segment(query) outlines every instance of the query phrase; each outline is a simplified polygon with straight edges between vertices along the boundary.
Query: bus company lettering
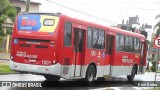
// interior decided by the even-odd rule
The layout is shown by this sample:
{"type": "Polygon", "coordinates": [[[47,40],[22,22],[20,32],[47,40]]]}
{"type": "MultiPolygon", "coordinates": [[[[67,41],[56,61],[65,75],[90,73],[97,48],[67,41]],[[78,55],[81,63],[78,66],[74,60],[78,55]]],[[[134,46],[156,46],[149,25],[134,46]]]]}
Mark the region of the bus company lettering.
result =
{"type": "Polygon", "coordinates": [[[96,56],[97,52],[95,50],[91,50],[91,56],[96,56]]]}
{"type": "Polygon", "coordinates": [[[21,25],[24,26],[35,26],[36,24],[36,20],[32,20],[22,19],[21,25]]]}
{"type": "Polygon", "coordinates": [[[122,62],[125,63],[133,63],[133,59],[128,59],[128,56],[122,56],[122,62]]]}
{"type": "Polygon", "coordinates": [[[33,26],[37,25],[36,24],[36,20],[24,19],[22,18],[21,26],[20,29],[31,30],[32,30],[33,26]]]}
{"type": "Polygon", "coordinates": [[[97,57],[100,58],[101,58],[101,52],[99,50],[97,57]]]}
{"type": "MultiPolygon", "coordinates": [[[[18,30],[21,31],[39,31],[41,27],[42,23],[41,25],[40,19],[41,19],[40,15],[21,15],[19,16],[18,17],[18,30]]],[[[27,33],[25,32],[20,32],[23,33],[27,33]]]]}
{"type": "Polygon", "coordinates": [[[37,55],[28,54],[25,52],[21,51],[17,51],[17,52],[16,56],[20,57],[31,58],[37,58],[37,55]]]}

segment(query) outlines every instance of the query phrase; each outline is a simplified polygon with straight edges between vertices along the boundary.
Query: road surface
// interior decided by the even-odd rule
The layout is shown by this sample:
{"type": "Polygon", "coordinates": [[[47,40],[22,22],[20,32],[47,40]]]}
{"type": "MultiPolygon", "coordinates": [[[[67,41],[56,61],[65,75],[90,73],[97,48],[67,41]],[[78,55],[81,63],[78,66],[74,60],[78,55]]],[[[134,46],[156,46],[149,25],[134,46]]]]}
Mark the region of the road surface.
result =
{"type": "MultiPolygon", "coordinates": [[[[84,83],[80,81],[70,80],[68,83],[68,80],[61,79],[60,82],[61,85],[57,87],[52,87],[55,82],[47,82],[45,78],[44,77],[40,75],[24,74],[10,74],[6,75],[0,75],[0,81],[4,81],[2,82],[9,81],[34,81],[42,83],[42,87],[51,87],[49,88],[36,88],[38,90],[55,90],[59,89],[62,90],[64,89],[73,90],[77,89],[76,90],[106,90],[110,89],[108,90],[138,90],[150,88],[154,88],[152,87],[137,87],[139,86],[131,83],[128,83],[127,80],[126,76],[121,76],[108,79],[107,81],[114,81],[112,82],[107,82],[103,83],[99,82],[94,84],[88,85],[90,86],[86,85],[83,86],[84,83]],[[64,85],[66,87],[61,87],[64,85]],[[77,81],[78,83],[78,84],[76,83],[77,81]],[[78,87],[79,86],[81,87],[78,87]]],[[[154,79],[155,73],[151,72],[147,72],[146,74],[138,75],[137,74],[134,81],[139,81],[143,83],[150,81],[154,81],[154,79]]],[[[1,90],[19,90],[19,88],[6,88],[2,87],[1,90]]],[[[160,73],[158,73],[157,76],[157,81],[160,81],[160,73]]],[[[27,88],[22,89],[25,90],[27,90],[27,88]]],[[[31,90],[32,90],[32,89],[28,89],[31,90]]],[[[35,87],[34,89],[35,90],[35,87]]]]}

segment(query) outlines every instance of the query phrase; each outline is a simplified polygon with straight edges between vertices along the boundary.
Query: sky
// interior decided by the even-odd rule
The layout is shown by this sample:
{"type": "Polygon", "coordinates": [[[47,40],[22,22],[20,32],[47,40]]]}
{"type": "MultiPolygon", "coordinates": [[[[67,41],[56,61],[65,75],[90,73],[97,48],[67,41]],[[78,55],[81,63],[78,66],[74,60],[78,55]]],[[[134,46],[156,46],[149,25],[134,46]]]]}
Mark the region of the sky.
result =
{"type": "MultiPolygon", "coordinates": [[[[129,17],[135,17],[137,14],[139,18],[139,21],[141,24],[146,23],[151,25],[154,26],[157,21],[158,20],[155,20],[156,15],[160,14],[160,0],[38,0],[41,4],[40,7],[40,12],[45,12],[54,13],[58,12],[77,18],[100,24],[113,26],[118,24],[122,23],[123,18],[125,21],[129,19],[129,17]]],[[[37,2],[37,0],[32,0],[32,1],[36,1],[37,2]]]]}

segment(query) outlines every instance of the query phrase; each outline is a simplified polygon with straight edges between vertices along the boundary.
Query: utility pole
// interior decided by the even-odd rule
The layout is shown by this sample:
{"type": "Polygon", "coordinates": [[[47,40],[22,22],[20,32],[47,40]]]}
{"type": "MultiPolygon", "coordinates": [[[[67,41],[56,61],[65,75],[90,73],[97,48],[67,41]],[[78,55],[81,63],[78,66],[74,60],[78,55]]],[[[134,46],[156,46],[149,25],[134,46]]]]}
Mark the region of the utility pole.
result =
{"type": "Polygon", "coordinates": [[[26,0],[26,12],[29,12],[30,0],[26,0]]]}
{"type": "MultiPolygon", "coordinates": [[[[158,36],[154,41],[155,46],[158,48],[157,58],[156,63],[155,76],[154,84],[155,83],[156,84],[157,71],[158,67],[159,55],[160,42],[160,36],[158,36]]],[[[154,85],[154,90],[155,90],[155,86],[154,85]]]]}
{"type": "MultiPolygon", "coordinates": [[[[154,84],[156,84],[157,71],[158,67],[159,55],[159,49],[158,47],[158,51],[156,63],[155,76],[154,84]]],[[[155,90],[155,86],[154,85],[154,90],[155,90]]]]}

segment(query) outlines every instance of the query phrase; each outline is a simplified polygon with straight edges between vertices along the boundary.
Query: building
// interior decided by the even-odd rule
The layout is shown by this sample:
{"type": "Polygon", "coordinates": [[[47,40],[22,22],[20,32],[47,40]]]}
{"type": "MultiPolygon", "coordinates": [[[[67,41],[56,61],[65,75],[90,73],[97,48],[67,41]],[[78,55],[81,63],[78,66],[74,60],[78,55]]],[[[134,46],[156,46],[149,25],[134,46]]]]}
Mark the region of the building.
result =
{"type": "MultiPolygon", "coordinates": [[[[10,0],[11,5],[15,7],[16,8],[18,12],[25,12],[26,8],[26,2],[25,1],[27,0],[10,0]]],[[[39,5],[42,5],[38,2],[32,2],[31,0],[30,5],[29,12],[38,12],[39,10],[39,5]]]]}
{"type": "Polygon", "coordinates": [[[141,33],[140,28],[139,17],[137,16],[133,17],[129,17],[129,20],[126,21],[126,25],[124,22],[124,20],[122,20],[122,24],[118,24],[118,27],[125,30],[137,33],[141,33]]]}
{"type": "Polygon", "coordinates": [[[137,15],[134,17],[129,17],[129,26],[132,27],[134,26],[132,25],[140,25],[139,21],[139,17],[137,15]]]}
{"type": "Polygon", "coordinates": [[[150,43],[152,39],[152,37],[153,29],[151,25],[149,25],[146,23],[147,24],[142,24],[141,29],[142,31],[146,31],[147,33],[147,39],[150,43]]]}
{"type": "MultiPolygon", "coordinates": [[[[17,9],[17,13],[24,12],[25,12],[26,7],[26,3],[25,0],[9,0],[12,6],[16,8],[17,9]]],[[[2,47],[4,51],[9,52],[10,51],[10,47],[11,43],[10,45],[11,37],[10,36],[12,35],[8,35],[5,37],[4,38],[2,47]]],[[[4,34],[7,30],[12,30],[13,26],[13,22],[9,19],[8,19],[2,24],[2,29],[4,30],[4,34]]],[[[30,5],[29,12],[39,12],[39,6],[42,5],[38,2],[32,2],[31,0],[30,5]]]]}

